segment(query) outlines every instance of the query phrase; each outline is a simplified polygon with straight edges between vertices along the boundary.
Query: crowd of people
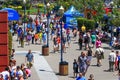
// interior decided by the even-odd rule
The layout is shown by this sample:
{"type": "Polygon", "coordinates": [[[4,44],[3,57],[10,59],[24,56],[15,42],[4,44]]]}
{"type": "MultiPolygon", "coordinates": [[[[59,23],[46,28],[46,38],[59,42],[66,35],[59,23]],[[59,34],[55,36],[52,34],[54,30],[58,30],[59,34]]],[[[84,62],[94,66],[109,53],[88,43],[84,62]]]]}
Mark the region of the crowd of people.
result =
{"type": "MultiPolygon", "coordinates": [[[[84,51],[81,52],[80,56],[77,57],[79,58],[74,59],[73,66],[74,77],[76,77],[76,80],[86,80],[85,77],[84,77],[91,63],[93,57],[96,57],[96,64],[98,67],[102,66],[102,59],[104,59],[104,50],[102,47],[102,42],[101,40],[107,35],[109,34],[102,32],[103,31],[98,29],[94,30],[87,30],[85,26],[83,27],[79,30],[75,27],[71,29],[69,28],[64,28],[64,23],[59,21],[59,18],[56,18],[56,17],[50,21],[49,25],[48,24],[47,22],[42,22],[42,21],[37,15],[35,19],[32,19],[32,17],[28,16],[28,21],[26,24],[25,29],[24,29],[17,24],[19,23],[13,22],[12,26],[10,26],[10,30],[13,36],[17,35],[17,40],[21,46],[22,47],[26,46],[25,45],[24,41],[25,43],[26,41],[28,46],[32,44],[39,45],[47,45],[47,38],[49,38],[52,40],[53,44],[53,52],[55,53],[60,51],[61,44],[62,42],[62,52],[65,53],[68,51],[65,49],[71,47],[71,38],[72,38],[76,41],[78,42],[78,44],[79,50],[83,50],[84,47],[84,51]],[[93,49],[94,48],[97,50],[93,51],[93,49]],[[71,36],[71,31],[72,33],[73,36],[71,36]],[[78,41],[77,40],[77,36],[78,37],[78,41]],[[48,36],[49,34],[50,36],[50,37],[48,36]],[[80,78],[83,77],[83,79],[80,78]],[[78,75],[79,72],[79,77],[78,75]],[[47,27],[49,26],[49,28],[47,27]],[[62,29],[61,27],[62,25],[62,29]],[[61,33],[62,31],[62,35],[61,33]]],[[[16,66],[15,62],[11,62],[10,66],[12,66],[12,67],[6,68],[5,71],[11,71],[9,75],[14,71],[14,67],[16,71],[15,72],[20,74],[14,75],[14,79],[17,76],[24,77],[23,76],[23,72],[28,69],[29,71],[34,61],[33,57],[35,57],[31,54],[31,50],[30,49],[28,53],[26,56],[26,60],[24,60],[28,63],[25,67],[25,64],[21,64],[21,68],[20,66],[16,66]],[[13,67],[13,69],[11,68],[13,67]]],[[[118,70],[118,64],[119,56],[118,58],[119,52],[114,53],[114,51],[113,49],[109,56],[109,71],[113,71],[114,70],[113,67],[115,64],[115,70],[118,70]]],[[[113,37],[112,42],[113,42],[112,46],[116,45],[116,39],[117,38],[113,37]]],[[[93,74],[91,74],[89,79],[87,80],[94,80],[93,78],[93,74]]],[[[12,55],[11,59],[14,59],[14,51],[15,53],[14,49],[12,55]]],[[[27,78],[28,77],[32,74],[27,74],[27,78]]],[[[17,77],[18,78],[20,77],[17,77]]]]}
{"type": "Polygon", "coordinates": [[[31,50],[29,50],[25,57],[25,63],[23,63],[20,65],[16,65],[16,61],[14,57],[15,55],[15,51],[16,50],[12,49],[12,53],[11,53],[9,66],[5,67],[5,70],[0,73],[0,79],[5,80],[24,80],[29,78],[30,76],[31,78],[31,68],[34,61],[34,57],[32,53],[31,54],[31,50]]]}
{"type": "MultiPolygon", "coordinates": [[[[104,35],[103,35],[101,31],[90,31],[86,32],[82,32],[80,33],[79,31],[79,38],[78,42],[79,46],[79,48],[81,51],[84,44],[84,51],[82,51],[80,56],[78,56],[78,59],[74,59],[73,66],[74,76],[77,77],[76,80],[86,80],[84,76],[82,79],[82,76],[80,79],[81,73],[83,77],[84,75],[85,76],[86,73],[91,63],[91,59],[94,57],[96,57],[97,61],[96,59],[97,62],[96,62],[98,67],[102,66],[102,59],[104,59],[104,49],[101,47],[103,47],[102,45],[102,41],[101,41],[104,35]],[[95,51],[91,50],[95,47],[95,51]],[[78,77],[77,78],[78,72],[80,76],[78,77]]],[[[115,52],[114,48],[112,46],[111,51],[109,54],[108,59],[109,63],[108,61],[109,69],[107,70],[111,72],[118,71],[118,77],[120,73],[119,74],[119,69],[120,55],[118,50],[115,52]]],[[[89,79],[92,80],[94,79],[89,79]]]]}

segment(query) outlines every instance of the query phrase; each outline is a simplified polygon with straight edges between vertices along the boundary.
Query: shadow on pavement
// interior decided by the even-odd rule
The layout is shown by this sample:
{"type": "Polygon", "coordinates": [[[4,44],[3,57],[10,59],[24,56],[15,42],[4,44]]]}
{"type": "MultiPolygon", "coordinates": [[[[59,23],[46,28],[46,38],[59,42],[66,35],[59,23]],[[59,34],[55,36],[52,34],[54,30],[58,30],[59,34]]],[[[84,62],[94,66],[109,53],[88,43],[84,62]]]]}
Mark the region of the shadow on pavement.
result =
{"type": "Polygon", "coordinates": [[[52,73],[56,73],[54,74],[58,73],[53,71],[48,71],[43,69],[39,69],[39,71],[49,72],[52,73]]]}
{"type": "Polygon", "coordinates": [[[19,46],[16,47],[20,48],[24,48],[25,47],[19,46]]]}
{"type": "Polygon", "coordinates": [[[79,51],[81,50],[79,49],[75,49],[79,51]]]}
{"type": "Polygon", "coordinates": [[[110,72],[109,68],[108,70],[102,70],[105,72],[110,72]]]}
{"type": "Polygon", "coordinates": [[[91,65],[89,66],[98,67],[97,65],[96,65],[91,65]]]}
{"type": "Polygon", "coordinates": [[[111,47],[103,47],[101,48],[111,50],[111,47]]]}
{"type": "Polygon", "coordinates": [[[60,73],[56,73],[56,75],[61,76],[68,76],[66,75],[61,75],[60,73]]]}
{"type": "Polygon", "coordinates": [[[69,78],[71,78],[75,79],[77,77],[73,76],[69,76],[69,78]]]}
{"type": "Polygon", "coordinates": [[[78,44],[78,42],[73,42],[73,44],[78,44]]]}
{"type": "Polygon", "coordinates": [[[44,56],[41,54],[39,54],[39,56],[44,56]]]}

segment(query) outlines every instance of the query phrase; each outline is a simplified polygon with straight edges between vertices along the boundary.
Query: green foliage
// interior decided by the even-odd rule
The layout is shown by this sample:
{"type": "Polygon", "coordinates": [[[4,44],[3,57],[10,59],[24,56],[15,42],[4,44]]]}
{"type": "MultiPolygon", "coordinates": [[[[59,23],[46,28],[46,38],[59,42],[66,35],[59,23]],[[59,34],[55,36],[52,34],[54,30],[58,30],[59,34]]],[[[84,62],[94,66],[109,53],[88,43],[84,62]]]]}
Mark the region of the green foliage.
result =
{"type": "Polygon", "coordinates": [[[120,18],[113,18],[115,19],[111,20],[111,24],[116,26],[120,26],[120,18]]]}
{"type": "Polygon", "coordinates": [[[8,31],[8,36],[9,42],[8,46],[9,50],[9,55],[11,55],[12,45],[12,35],[10,31],[8,31]]]}
{"type": "Polygon", "coordinates": [[[77,19],[78,27],[80,30],[83,25],[86,27],[86,30],[93,29],[95,24],[95,21],[93,20],[88,19],[84,18],[79,18],[77,19]]]}
{"type": "Polygon", "coordinates": [[[40,3],[38,4],[37,5],[38,8],[43,8],[44,6],[44,4],[40,3]]]}
{"type": "Polygon", "coordinates": [[[103,14],[106,12],[102,9],[104,9],[103,3],[104,5],[104,0],[73,0],[75,1],[71,0],[57,0],[56,4],[58,5],[56,6],[61,6],[62,5],[65,9],[65,11],[69,9],[68,8],[72,5],[75,6],[76,9],[80,11],[80,12],[85,14],[85,10],[88,9],[92,10],[90,11],[89,14],[90,15],[92,16],[90,17],[96,21],[100,21],[103,17],[103,14]],[[93,16],[93,12],[91,11],[96,11],[97,13],[97,14],[93,16]]]}

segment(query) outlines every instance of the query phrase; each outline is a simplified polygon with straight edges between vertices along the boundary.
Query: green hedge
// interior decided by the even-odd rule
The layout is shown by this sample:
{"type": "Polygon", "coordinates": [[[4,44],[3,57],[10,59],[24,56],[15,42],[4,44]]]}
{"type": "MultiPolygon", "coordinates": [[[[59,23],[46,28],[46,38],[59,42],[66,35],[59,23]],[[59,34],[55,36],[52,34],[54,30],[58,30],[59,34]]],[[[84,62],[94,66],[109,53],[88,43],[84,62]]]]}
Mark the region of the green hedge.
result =
{"type": "Polygon", "coordinates": [[[8,51],[9,49],[8,55],[10,56],[8,56],[10,60],[10,57],[12,49],[12,35],[10,31],[8,31],[8,40],[9,38],[8,47],[8,51]]]}
{"type": "Polygon", "coordinates": [[[12,35],[10,31],[8,33],[9,42],[8,46],[9,44],[8,48],[9,46],[9,54],[11,54],[12,46],[12,35]]]}
{"type": "Polygon", "coordinates": [[[81,30],[81,27],[84,25],[86,28],[86,30],[93,29],[94,29],[95,23],[95,21],[90,19],[82,18],[78,18],[77,21],[79,30],[81,30]]]}

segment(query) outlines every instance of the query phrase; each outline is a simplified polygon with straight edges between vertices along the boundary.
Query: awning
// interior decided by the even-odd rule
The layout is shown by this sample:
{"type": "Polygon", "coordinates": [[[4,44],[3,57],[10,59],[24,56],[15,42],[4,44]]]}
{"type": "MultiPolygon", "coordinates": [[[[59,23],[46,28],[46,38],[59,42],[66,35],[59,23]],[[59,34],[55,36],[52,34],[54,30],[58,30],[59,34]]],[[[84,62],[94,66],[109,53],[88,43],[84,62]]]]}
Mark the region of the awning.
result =
{"type": "Polygon", "coordinates": [[[19,15],[17,11],[11,8],[5,8],[1,10],[8,11],[8,20],[11,21],[15,20],[19,20],[19,15]]]}

